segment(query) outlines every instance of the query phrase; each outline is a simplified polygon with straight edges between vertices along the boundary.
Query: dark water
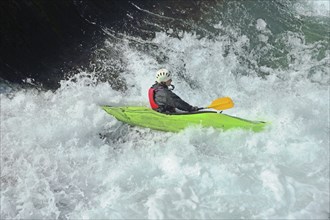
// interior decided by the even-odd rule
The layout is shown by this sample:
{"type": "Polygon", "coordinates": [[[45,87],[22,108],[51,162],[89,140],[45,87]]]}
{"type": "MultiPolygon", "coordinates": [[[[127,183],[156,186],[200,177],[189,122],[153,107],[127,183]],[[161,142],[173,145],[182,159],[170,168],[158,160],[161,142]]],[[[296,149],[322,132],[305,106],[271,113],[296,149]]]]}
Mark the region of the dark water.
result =
{"type": "MultiPolygon", "coordinates": [[[[120,79],[120,75],[125,69],[124,61],[120,55],[121,49],[114,45],[110,51],[104,52],[104,40],[108,39],[115,44],[124,40],[128,40],[131,46],[157,57],[157,62],[161,65],[167,62],[166,52],[162,51],[155,45],[147,42],[155,37],[156,32],[162,32],[174,38],[180,39],[184,33],[194,33],[200,38],[212,39],[218,36],[229,36],[229,41],[224,56],[231,50],[237,50],[231,46],[237,42],[237,34],[244,35],[249,39],[249,44],[242,52],[240,48],[235,52],[240,58],[242,69],[237,69],[237,74],[246,74],[250,71],[257,72],[261,77],[268,74],[261,70],[259,66],[266,66],[272,68],[287,68],[296,58],[289,55],[291,48],[286,47],[286,35],[290,34],[298,36],[302,42],[311,43],[318,42],[313,54],[319,61],[328,55],[329,47],[329,17],[325,16],[320,17],[297,15],[295,7],[300,1],[290,1],[286,0],[276,1],[250,0],[244,1],[223,1],[219,0],[205,1],[101,1],[49,1],[26,0],[22,1],[1,1],[1,18],[3,25],[1,31],[1,60],[0,77],[11,82],[24,83],[26,79],[39,87],[52,88],[57,88],[60,80],[83,69],[90,71],[95,69],[100,79],[109,81],[115,89],[125,89],[125,83],[120,79]],[[267,24],[267,30],[254,31],[259,18],[267,24]],[[102,67],[102,62],[112,63],[110,70],[102,67]],[[259,40],[259,36],[262,31],[267,44],[259,40]],[[221,22],[221,28],[214,27],[221,22]]],[[[321,66],[310,69],[310,76],[318,68],[325,68],[321,66]]]]}

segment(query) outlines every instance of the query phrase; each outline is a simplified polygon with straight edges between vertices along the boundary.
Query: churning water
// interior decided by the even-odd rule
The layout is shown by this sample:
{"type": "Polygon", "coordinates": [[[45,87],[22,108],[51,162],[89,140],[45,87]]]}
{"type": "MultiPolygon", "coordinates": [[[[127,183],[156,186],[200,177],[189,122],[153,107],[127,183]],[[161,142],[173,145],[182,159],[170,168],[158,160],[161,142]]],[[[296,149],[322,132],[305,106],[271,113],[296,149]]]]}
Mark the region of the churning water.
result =
{"type": "MultiPolygon", "coordinates": [[[[209,26],[194,23],[192,32],[169,30],[158,32],[152,40],[145,40],[124,35],[120,37],[109,34],[103,48],[96,52],[98,59],[94,72],[81,72],[68,80],[63,80],[59,89],[55,91],[44,91],[36,89],[22,89],[3,83],[1,87],[1,219],[216,219],[329,219],[329,50],[329,1],[299,1],[293,4],[280,3],[274,4],[268,1],[230,1],[213,7],[202,16],[209,26]],[[179,133],[169,133],[125,125],[105,113],[99,106],[104,104],[117,106],[130,105],[147,105],[147,89],[153,84],[155,72],[159,67],[166,67],[172,71],[177,94],[192,105],[205,106],[218,97],[231,96],[236,106],[225,113],[253,120],[262,120],[272,122],[265,131],[260,133],[238,130],[223,132],[210,128],[191,127],[179,133]],[[111,69],[115,66],[122,69],[116,80],[122,82],[121,90],[99,80],[98,72],[111,69]]],[[[160,17],[140,8],[147,15],[160,17]]]]}

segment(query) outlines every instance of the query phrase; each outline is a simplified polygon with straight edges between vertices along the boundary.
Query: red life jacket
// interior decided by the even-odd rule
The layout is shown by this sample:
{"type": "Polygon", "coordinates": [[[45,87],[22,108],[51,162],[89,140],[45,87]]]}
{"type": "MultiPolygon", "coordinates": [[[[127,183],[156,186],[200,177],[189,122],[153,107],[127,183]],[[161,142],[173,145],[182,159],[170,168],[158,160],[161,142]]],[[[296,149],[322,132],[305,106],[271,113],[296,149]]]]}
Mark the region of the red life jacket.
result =
{"type": "Polygon", "coordinates": [[[151,108],[155,110],[156,109],[160,107],[156,104],[156,103],[154,99],[155,88],[154,90],[154,88],[150,88],[148,93],[149,99],[149,101],[151,108]]]}

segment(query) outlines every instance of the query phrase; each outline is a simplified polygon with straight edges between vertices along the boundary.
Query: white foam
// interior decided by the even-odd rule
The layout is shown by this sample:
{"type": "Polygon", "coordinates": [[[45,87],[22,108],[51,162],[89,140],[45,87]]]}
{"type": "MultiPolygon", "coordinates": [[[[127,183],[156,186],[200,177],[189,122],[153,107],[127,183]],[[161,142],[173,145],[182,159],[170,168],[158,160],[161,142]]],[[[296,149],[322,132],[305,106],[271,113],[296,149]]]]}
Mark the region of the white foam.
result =
{"type": "Polygon", "coordinates": [[[257,18],[256,28],[257,30],[262,31],[266,30],[267,23],[262,19],[260,17],[258,20],[257,18]]]}
{"type": "Polygon", "coordinates": [[[104,104],[117,105],[147,104],[147,90],[154,80],[154,74],[158,67],[156,58],[123,45],[124,55],[128,63],[127,70],[123,75],[128,83],[128,90],[124,93],[115,91],[106,83],[97,83],[84,72],[77,76],[77,82],[63,81],[61,88],[54,92],[42,92],[31,90],[16,92],[11,99],[1,93],[1,218],[122,219],[144,219],[148,218],[173,219],[214,219],[267,218],[280,219],[297,218],[323,219],[328,217],[329,209],[329,86],[325,83],[330,77],[320,68],[316,83],[308,77],[310,68],[323,62],[315,59],[311,53],[314,45],[306,45],[293,36],[287,34],[288,47],[297,58],[286,71],[263,66],[261,70],[268,73],[264,80],[251,70],[236,77],[235,72],[242,67],[237,54],[251,58],[241,48],[250,44],[247,36],[239,36],[233,45],[226,36],[215,39],[199,39],[195,34],[184,34],[181,40],[158,33],[153,43],[159,46],[159,52],[165,53],[168,58],[167,66],[172,72],[177,94],[190,103],[203,106],[220,96],[232,96],[236,106],[225,113],[249,119],[258,119],[272,122],[262,134],[239,130],[223,132],[209,128],[191,127],[180,133],[166,133],[124,125],[105,113],[99,106],[104,104]],[[225,49],[229,44],[231,49],[226,53],[225,49]]]}
{"type": "Polygon", "coordinates": [[[298,1],[295,5],[297,12],[302,15],[307,16],[315,16],[326,17],[330,17],[330,1],[328,0],[312,0],[314,1],[308,0],[301,0],[303,1],[298,1]]]}

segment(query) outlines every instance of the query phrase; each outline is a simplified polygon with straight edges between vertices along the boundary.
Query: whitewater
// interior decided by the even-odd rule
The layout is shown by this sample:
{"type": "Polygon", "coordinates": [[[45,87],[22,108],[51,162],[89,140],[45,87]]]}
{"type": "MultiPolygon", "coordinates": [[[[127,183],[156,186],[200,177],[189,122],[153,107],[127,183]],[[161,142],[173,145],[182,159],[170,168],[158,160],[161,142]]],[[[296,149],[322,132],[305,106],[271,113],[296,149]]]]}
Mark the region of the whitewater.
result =
{"type": "MultiPolygon", "coordinates": [[[[139,44],[156,45],[157,49],[150,53],[131,46],[131,41],[128,37],[115,44],[120,49],[125,68],[120,77],[127,84],[124,90],[113,89],[107,82],[100,82],[96,73],[83,71],[62,82],[60,88],[55,91],[46,91],[35,88],[21,88],[1,84],[1,219],[329,219],[329,133],[330,85],[329,70],[330,53],[328,49],[321,60],[314,53],[325,43],[320,41],[309,43],[298,33],[288,32],[280,36],[289,52],[288,57],[293,57],[287,68],[280,68],[264,65],[258,67],[259,72],[247,68],[240,62],[242,56],[256,66],[262,55],[253,52],[249,53],[243,48],[251,47],[251,39],[234,28],[219,22],[213,28],[225,31],[236,38],[234,42],[226,35],[218,35],[212,38],[204,38],[193,32],[183,32],[180,39],[159,31],[153,40],[139,40],[139,44]],[[162,132],[123,124],[104,112],[100,106],[104,105],[121,106],[148,106],[147,90],[154,83],[156,70],[164,66],[172,72],[175,91],[182,99],[195,106],[206,106],[217,97],[230,96],[236,106],[224,113],[252,120],[259,120],[271,122],[264,132],[257,133],[238,129],[224,132],[212,128],[190,127],[179,133],[162,132]],[[165,62],[160,65],[154,53],[166,56],[165,62]]],[[[250,29],[257,33],[260,51],[270,51],[274,46],[269,42],[273,36],[266,21],[261,17],[254,21],[250,29]]],[[[296,5],[295,12],[298,16],[305,14],[316,17],[329,17],[328,1],[320,1],[314,4],[296,5]]],[[[110,36],[102,50],[110,51],[114,44],[110,36]]],[[[110,63],[103,62],[102,67],[106,68],[110,63]]]]}

